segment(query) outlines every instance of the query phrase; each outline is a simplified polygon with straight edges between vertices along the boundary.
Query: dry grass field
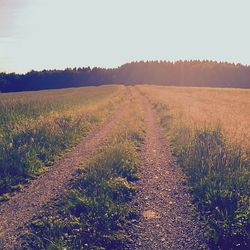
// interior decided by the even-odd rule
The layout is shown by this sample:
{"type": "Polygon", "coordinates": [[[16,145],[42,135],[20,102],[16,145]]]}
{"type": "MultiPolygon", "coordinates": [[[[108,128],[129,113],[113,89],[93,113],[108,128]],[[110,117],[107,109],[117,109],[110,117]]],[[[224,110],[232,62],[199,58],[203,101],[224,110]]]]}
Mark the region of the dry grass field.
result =
{"type": "Polygon", "coordinates": [[[175,87],[149,86],[143,86],[142,88],[149,96],[153,97],[169,106],[171,115],[194,127],[214,126],[221,127],[226,133],[229,138],[234,140],[241,144],[250,145],[250,90],[240,89],[221,89],[217,88],[175,87]]]}

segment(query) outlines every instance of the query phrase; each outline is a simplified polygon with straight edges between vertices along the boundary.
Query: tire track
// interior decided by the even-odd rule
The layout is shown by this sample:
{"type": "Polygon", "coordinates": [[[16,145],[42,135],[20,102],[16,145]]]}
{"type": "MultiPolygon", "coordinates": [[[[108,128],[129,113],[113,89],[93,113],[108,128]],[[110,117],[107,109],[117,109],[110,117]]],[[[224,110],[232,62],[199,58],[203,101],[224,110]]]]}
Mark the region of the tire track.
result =
{"type": "Polygon", "coordinates": [[[157,119],[148,101],[138,93],[138,98],[140,98],[145,111],[145,119],[146,135],[145,142],[141,149],[140,178],[138,182],[138,193],[132,203],[135,210],[139,211],[140,215],[140,219],[129,229],[132,242],[128,247],[130,249],[144,249],[148,250],[157,249],[161,250],[166,249],[176,250],[185,249],[208,249],[203,236],[204,231],[202,223],[198,219],[198,214],[192,204],[190,195],[185,184],[185,176],[179,167],[178,167],[174,158],[171,154],[162,130],[157,122],[157,119]]]}
{"type": "Polygon", "coordinates": [[[88,159],[95,154],[98,148],[112,130],[119,122],[127,110],[130,100],[126,100],[111,116],[106,122],[90,133],[71,151],[67,153],[53,165],[49,171],[37,179],[32,181],[23,191],[18,193],[7,202],[0,206],[0,249],[12,249],[16,242],[19,234],[33,217],[39,215],[43,210],[43,206],[67,190],[67,185],[72,178],[72,176],[79,167],[80,164],[88,159]]]}

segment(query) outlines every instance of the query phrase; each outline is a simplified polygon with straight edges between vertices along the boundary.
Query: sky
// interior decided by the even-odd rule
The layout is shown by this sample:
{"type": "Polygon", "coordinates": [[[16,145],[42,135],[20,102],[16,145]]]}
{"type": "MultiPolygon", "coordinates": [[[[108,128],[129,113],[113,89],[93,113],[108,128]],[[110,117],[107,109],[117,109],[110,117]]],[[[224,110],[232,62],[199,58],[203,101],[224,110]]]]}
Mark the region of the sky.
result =
{"type": "Polygon", "coordinates": [[[174,61],[178,60],[203,59],[232,62],[246,64],[250,64],[250,0],[244,0],[101,0],[0,0],[0,72],[14,72],[23,73],[31,70],[54,69],[60,69],[71,67],[97,66],[102,67],[116,67],[130,61],[149,60],[165,60],[174,61]]]}

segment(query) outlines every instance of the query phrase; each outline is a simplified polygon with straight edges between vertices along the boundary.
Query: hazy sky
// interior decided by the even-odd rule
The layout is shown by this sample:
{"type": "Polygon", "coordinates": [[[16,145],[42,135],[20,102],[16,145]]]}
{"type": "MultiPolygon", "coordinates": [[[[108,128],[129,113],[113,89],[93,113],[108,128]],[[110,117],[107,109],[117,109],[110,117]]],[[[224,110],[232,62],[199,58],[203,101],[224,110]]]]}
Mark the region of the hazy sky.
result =
{"type": "Polygon", "coordinates": [[[174,61],[180,59],[209,59],[250,64],[250,0],[0,0],[0,71],[8,71],[25,72],[32,69],[59,68],[82,66],[92,66],[115,67],[129,61],[140,60],[153,60],[158,59],[174,61]]]}

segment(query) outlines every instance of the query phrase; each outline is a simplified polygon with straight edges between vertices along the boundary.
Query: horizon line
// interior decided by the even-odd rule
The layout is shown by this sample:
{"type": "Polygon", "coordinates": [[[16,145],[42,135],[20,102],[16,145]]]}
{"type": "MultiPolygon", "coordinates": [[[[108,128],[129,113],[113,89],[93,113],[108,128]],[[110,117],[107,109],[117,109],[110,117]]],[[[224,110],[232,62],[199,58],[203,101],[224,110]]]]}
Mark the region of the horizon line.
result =
{"type": "Polygon", "coordinates": [[[21,73],[17,73],[16,71],[0,71],[0,74],[9,74],[24,75],[31,72],[53,71],[64,71],[68,69],[72,70],[76,68],[78,69],[85,68],[90,68],[91,70],[95,68],[102,69],[107,69],[105,70],[113,69],[117,69],[127,64],[138,63],[142,62],[145,63],[151,62],[166,63],[172,63],[174,64],[180,62],[209,62],[221,64],[229,64],[237,66],[250,67],[250,64],[245,64],[238,62],[223,61],[207,59],[188,59],[168,60],[156,59],[154,60],[138,60],[127,62],[126,62],[115,67],[92,66],[76,66],[60,68],[52,68],[34,69],[30,69],[21,73]]]}

